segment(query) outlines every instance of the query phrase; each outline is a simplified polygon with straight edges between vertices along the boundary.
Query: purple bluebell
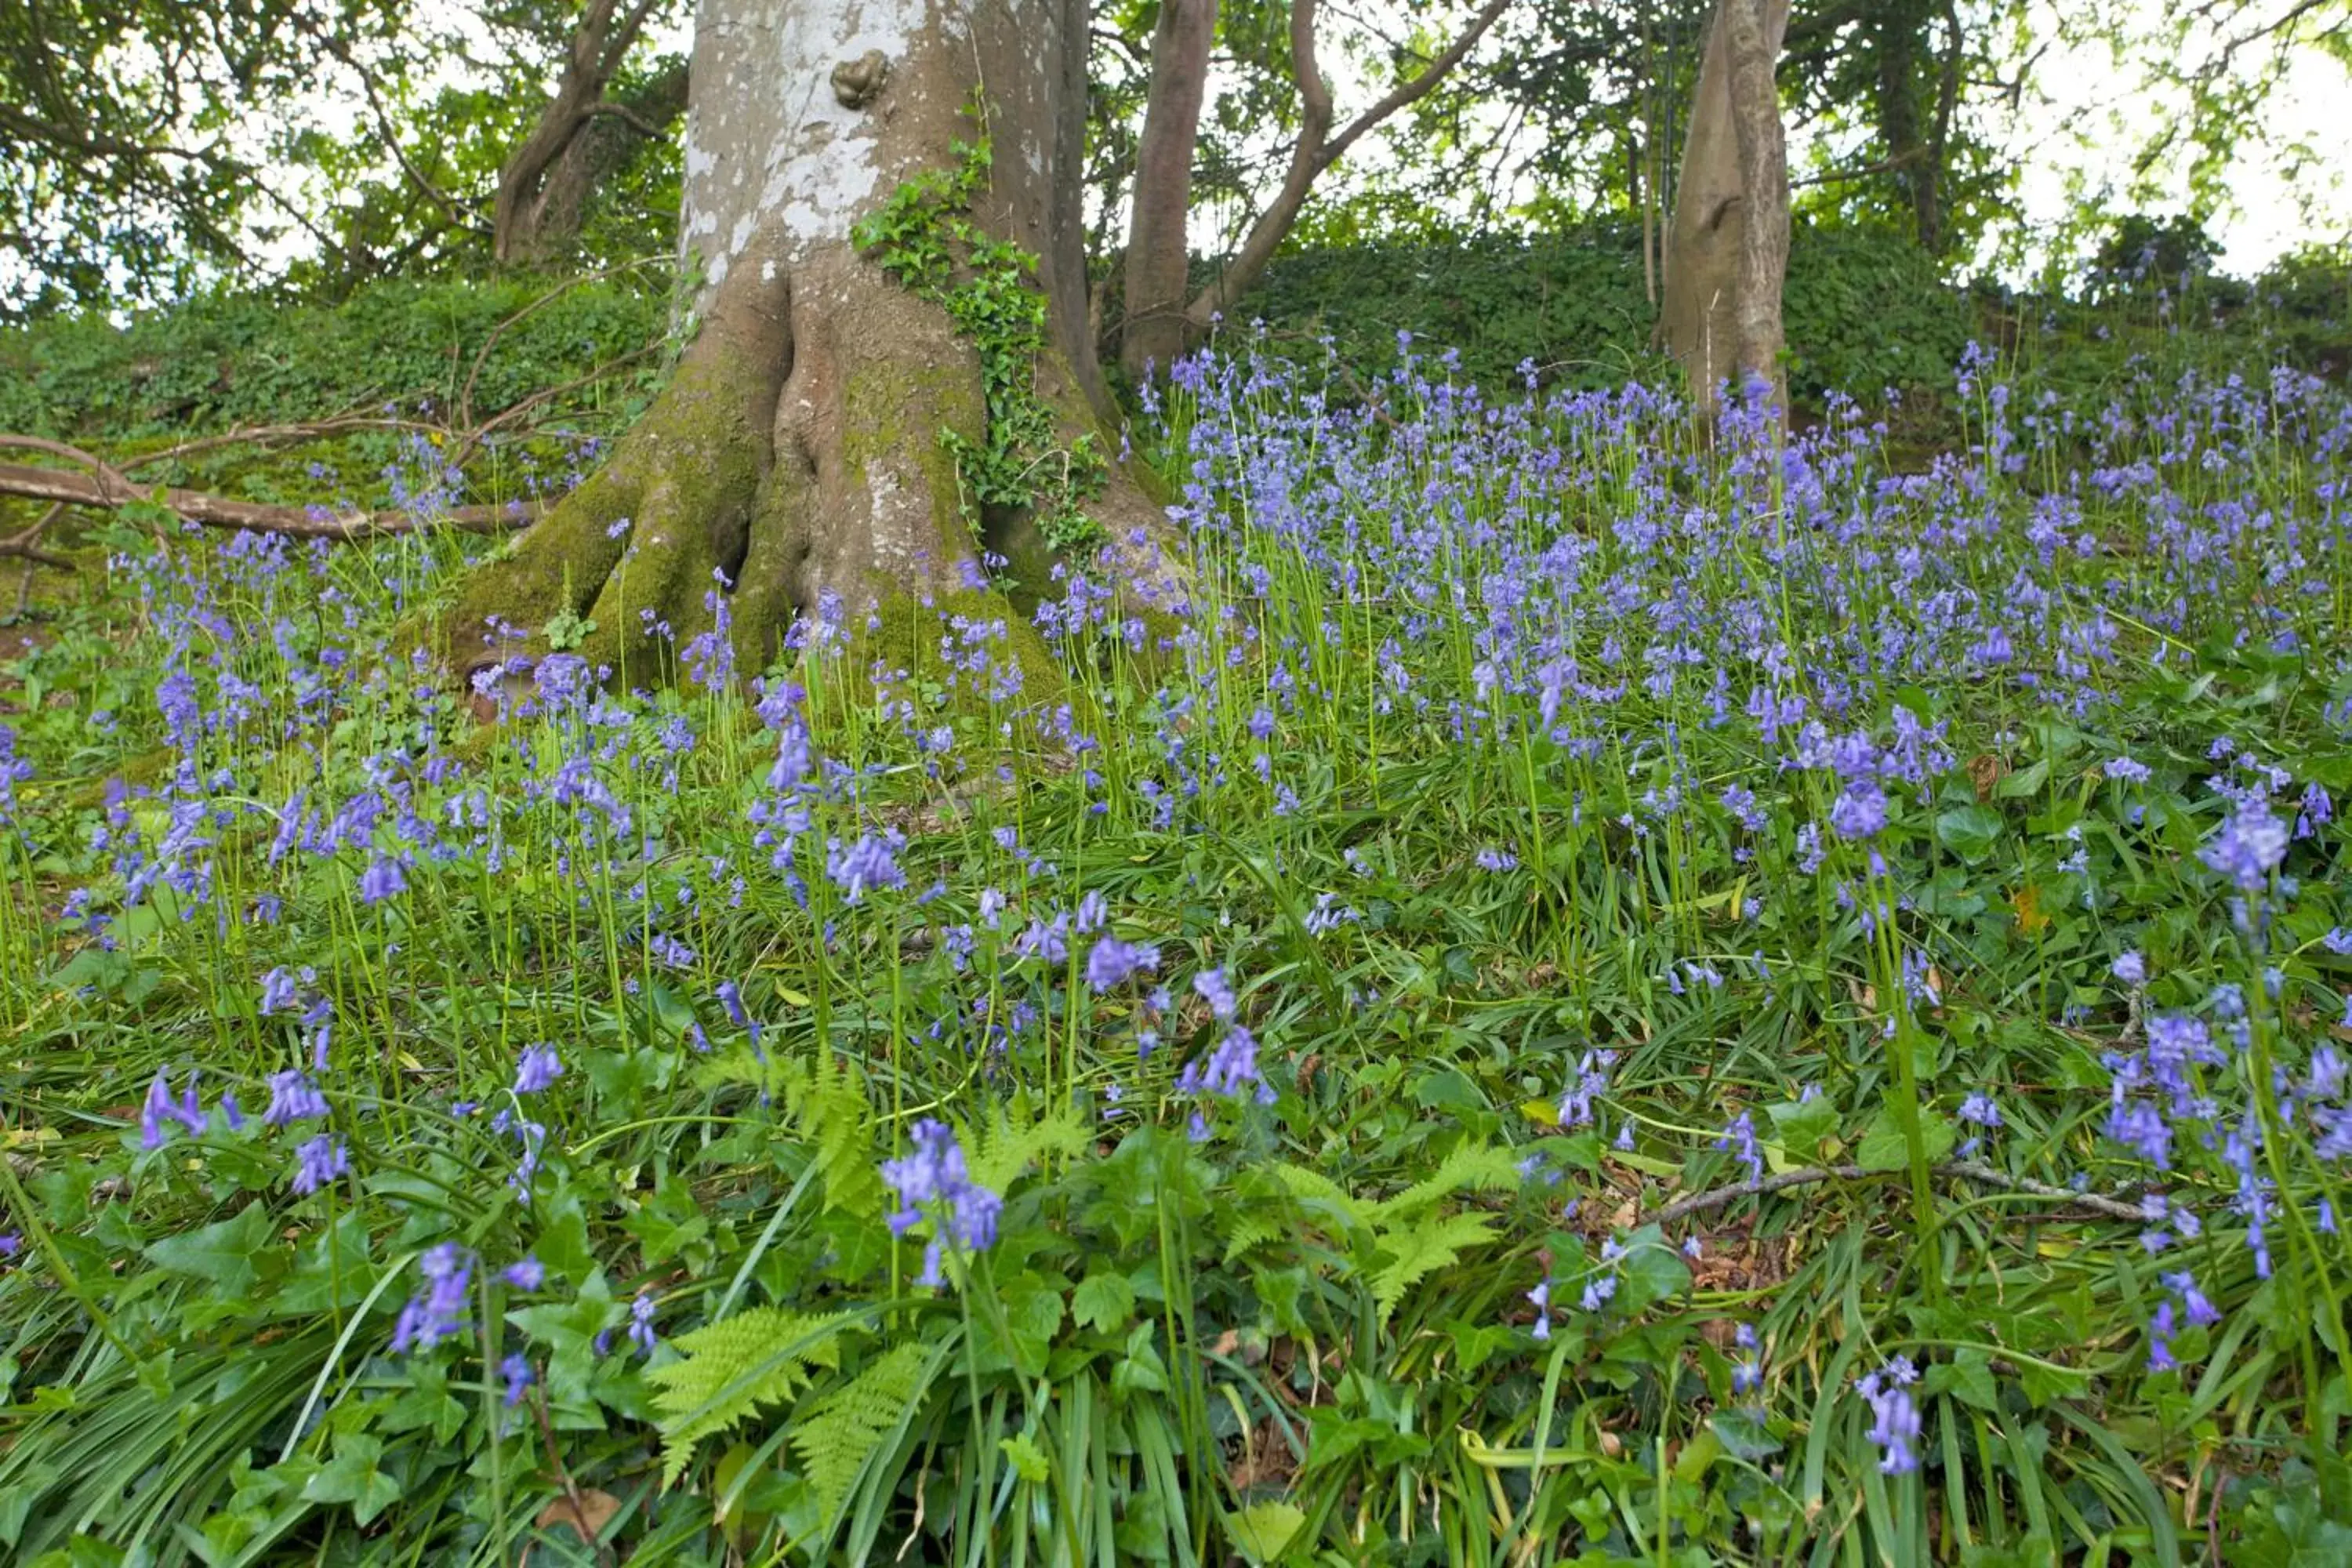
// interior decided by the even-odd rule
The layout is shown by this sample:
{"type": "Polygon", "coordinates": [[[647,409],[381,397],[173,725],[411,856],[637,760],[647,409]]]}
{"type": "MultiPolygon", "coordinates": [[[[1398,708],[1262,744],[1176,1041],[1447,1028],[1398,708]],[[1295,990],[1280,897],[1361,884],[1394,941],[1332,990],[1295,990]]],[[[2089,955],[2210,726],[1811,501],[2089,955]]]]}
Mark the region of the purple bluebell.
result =
{"type": "Polygon", "coordinates": [[[536,1044],[525,1048],[520,1059],[513,1091],[517,1096],[537,1094],[551,1087],[564,1072],[563,1066],[552,1045],[536,1044]]]}
{"type": "Polygon", "coordinates": [[[309,1195],[347,1173],[351,1169],[344,1140],[322,1131],[297,1148],[298,1164],[289,1184],[296,1195],[309,1195]]]}
{"type": "Polygon", "coordinates": [[[1907,1358],[1896,1355],[1881,1369],[1857,1380],[1855,1387],[1868,1404],[1874,1419],[1867,1436],[1881,1451],[1880,1471],[1891,1475],[1908,1473],[1919,1468],[1916,1446],[1921,1433],[1920,1417],[1909,1388],[1916,1380],[1916,1371],[1907,1358]]]}
{"type": "Polygon", "coordinates": [[[428,1351],[463,1332],[474,1258],[455,1242],[444,1242],[425,1252],[418,1264],[425,1286],[404,1304],[395,1324],[391,1348],[397,1353],[428,1351]]]}
{"type": "Polygon", "coordinates": [[[1085,973],[1088,984],[1097,990],[1108,990],[1120,985],[1135,974],[1152,972],[1158,964],[1158,949],[1149,944],[1130,943],[1108,934],[1097,941],[1087,957],[1085,973]]]}

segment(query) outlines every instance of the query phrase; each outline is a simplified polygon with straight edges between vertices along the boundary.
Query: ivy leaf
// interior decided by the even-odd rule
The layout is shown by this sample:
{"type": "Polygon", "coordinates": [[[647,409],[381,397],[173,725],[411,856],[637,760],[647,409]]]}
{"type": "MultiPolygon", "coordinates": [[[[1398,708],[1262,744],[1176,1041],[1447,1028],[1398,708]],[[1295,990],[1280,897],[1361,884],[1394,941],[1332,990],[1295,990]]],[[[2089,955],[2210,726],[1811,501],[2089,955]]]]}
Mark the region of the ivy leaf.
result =
{"type": "Polygon", "coordinates": [[[1296,1506],[1277,1500],[1256,1502],[1231,1516],[1228,1521],[1229,1534],[1236,1549],[1253,1564],[1269,1563],[1280,1556],[1307,1521],[1305,1513],[1296,1506]]]}
{"type": "Polygon", "coordinates": [[[371,1522],[401,1496],[401,1485],[379,1468],[383,1447],[381,1440],[365,1434],[352,1434],[338,1441],[335,1458],[308,1479],[301,1495],[307,1501],[351,1504],[355,1521],[363,1526],[371,1522]]]}
{"type": "Polygon", "coordinates": [[[229,1219],[160,1240],[147,1247],[143,1255],[155,1266],[169,1272],[204,1279],[227,1298],[246,1299],[260,1280],[255,1259],[270,1242],[270,1226],[263,1205],[257,1200],[229,1219]]]}
{"type": "Polygon", "coordinates": [[[1947,809],[1936,817],[1936,833],[1939,843],[1972,865],[1983,861],[1997,845],[2004,824],[2000,812],[1981,805],[1966,805],[1947,809]]]}

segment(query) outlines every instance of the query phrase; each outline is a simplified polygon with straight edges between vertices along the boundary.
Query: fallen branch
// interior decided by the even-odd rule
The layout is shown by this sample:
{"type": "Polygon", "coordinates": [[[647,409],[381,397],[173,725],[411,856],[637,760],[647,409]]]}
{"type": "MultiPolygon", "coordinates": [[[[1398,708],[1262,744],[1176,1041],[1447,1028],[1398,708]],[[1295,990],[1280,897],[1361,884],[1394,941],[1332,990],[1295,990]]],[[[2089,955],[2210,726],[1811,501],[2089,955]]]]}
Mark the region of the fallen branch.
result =
{"type": "Polygon", "coordinates": [[[306,538],[349,541],[415,532],[446,526],[467,532],[496,533],[527,526],[543,512],[546,503],[517,500],[502,506],[467,506],[425,516],[395,509],[335,514],[311,509],[244,501],[180,489],[144,489],[100,460],[68,447],[34,438],[0,436],[0,446],[35,446],[84,461],[94,470],[90,475],[27,465],[0,464],[0,495],[111,510],[152,498],[184,519],[206,525],[306,538]]]}
{"type": "MultiPolygon", "coordinates": [[[[1905,1174],[1902,1170],[1869,1170],[1852,1164],[1828,1167],[1803,1167],[1710,1190],[1671,1203],[1643,1216],[1643,1223],[1667,1224],[1727,1205],[1744,1196],[1759,1195],[1837,1180],[1864,1180],[1905,1174]]],[[[1932,1173],[1942,1178],[1964,1180],[2006,1191],[2045,1198],[2123,1222],[2145,1225],[2149,1217],[2138,1205],[2026,1178],[2012,1176],[1974,1161],[1947,1162],[1932,1167],[1932,1173]]]]}
{"type": "MultiPolygon", "coordinates": [[[[54,502],[27,528],[0,540],[0,559],[19,559],[28,563],[69,571],[73,563],[68,558],[39,547],[37,542],[41,533],[67,510],[64,502],[54,502]]],[[[20,601],[17,614],[23,614],[23,605],[20,601]]],[[[26,595],[20,593],[21,602],[26,595]]]]}

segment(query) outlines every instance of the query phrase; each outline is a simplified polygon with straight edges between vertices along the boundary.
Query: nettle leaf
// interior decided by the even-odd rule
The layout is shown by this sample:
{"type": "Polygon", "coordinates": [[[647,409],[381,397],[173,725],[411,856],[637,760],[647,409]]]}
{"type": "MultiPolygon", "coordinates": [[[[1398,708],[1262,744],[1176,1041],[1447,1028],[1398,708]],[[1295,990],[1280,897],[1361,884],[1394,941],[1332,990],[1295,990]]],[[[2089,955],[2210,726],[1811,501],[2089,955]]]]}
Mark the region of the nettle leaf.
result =
{"type": "Polygon", "coordinates": [[[142,1254],[159,1268],[207,1280],[226,1298],[248,1300],[261,1279],[261,1260],[267,1253],[271,1263],[277,1263],[268,1217],[264,1205],[257,1199],[231,1218],[152,1243],[142,1254]]]}

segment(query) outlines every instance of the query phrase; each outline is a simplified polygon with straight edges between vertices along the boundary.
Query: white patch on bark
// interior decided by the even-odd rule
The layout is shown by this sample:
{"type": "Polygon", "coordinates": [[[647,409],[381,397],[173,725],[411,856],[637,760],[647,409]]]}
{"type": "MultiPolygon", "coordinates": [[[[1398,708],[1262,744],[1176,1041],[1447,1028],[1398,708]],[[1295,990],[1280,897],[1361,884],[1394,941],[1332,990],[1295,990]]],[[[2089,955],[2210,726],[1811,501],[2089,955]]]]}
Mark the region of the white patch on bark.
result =
{"type": "Polygon", "coordinates": [[[814,244],[840,238],[898,175],[881,165],[877,135],[889,99],[853,110],[839,101],[829,80],[835,67],[877,48],[896,71],[929,28],[934,32],[921,46],[954,47],[964,30],[958,5],[935,0],[702,0],[697,24],[693,80],[729,84],[723,91],[696,97],[689,109],[684,186],[685,232],[701,255],[707,279],[714,286],[764,218],[781,220],[787,265],[814,244]]]}

